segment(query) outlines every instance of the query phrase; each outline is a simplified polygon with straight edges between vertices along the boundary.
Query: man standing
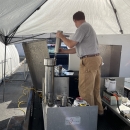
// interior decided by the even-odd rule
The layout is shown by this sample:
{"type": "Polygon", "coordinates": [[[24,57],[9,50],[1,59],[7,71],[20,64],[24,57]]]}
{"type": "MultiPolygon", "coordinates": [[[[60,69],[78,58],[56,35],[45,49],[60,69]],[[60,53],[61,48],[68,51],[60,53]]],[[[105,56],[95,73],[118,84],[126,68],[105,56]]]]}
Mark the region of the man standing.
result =
{"type": "Polygon", "coordinates": [[[98,114],[102,115],[104,113],[101,100],[100,93],[100,67],[102,63],[102,59],[100,55],[99,54],[98,43],[95,31],[94,30],[90,24],[85,21],[85,16],[83,12],[79,11],[73,15],[73,20],[77,29],[74,35],[71,40],[66,38],[62,33],[59,32],[58,31],[56,36],[62,40],[70,49],[64,50],[66,49],[60,49],[60,53],[67,53],[72,54],[77,53],[77,55],[80,59],[79,81],[78,87],[80,96],[85,100],[91,105],[98,105],[98,114]]]}

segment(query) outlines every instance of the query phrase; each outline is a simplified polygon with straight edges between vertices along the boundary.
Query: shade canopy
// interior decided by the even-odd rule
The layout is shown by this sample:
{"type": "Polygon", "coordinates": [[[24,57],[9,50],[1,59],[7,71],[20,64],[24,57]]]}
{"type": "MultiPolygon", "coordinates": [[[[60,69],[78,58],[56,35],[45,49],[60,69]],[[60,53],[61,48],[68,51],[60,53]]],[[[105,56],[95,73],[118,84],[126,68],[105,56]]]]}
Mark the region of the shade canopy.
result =
{"type": "Polygon", "coordinates": [[[76,29],[76,28],[73,22],[73,14],[78,11],[82,11],[84,12],[86,17],[86,21],[90,23],[94,28],[97,34],[120,34],[120,30],[113,8],[114,7],[116,9],[118,18],[124,34],[130,34],[130,0],[79,0],[48,0],[41,8],[41,9],[36,12],[21,26],[17,32],[17,35],[26,35],[35,34],[48,33],[55,32],[58,30],[63,30],[63,32],[68,33],[74,33],[76,29]],[[113,7],[112,7],[111,2],[113,3],[113,7]]]}
{"type": "Polygon", "coordinates": [[[0,0],[0,35],[3,36],[9,36],[17,27],[18,29],[15,35],[15,36],[19,36],[21,37],[46,33],[50,33],[57,32],[57,30],[63,30],[64,33],[74,33],[76,29],[76,28],[73,21],[73,14],[78,11],[82,11],[85,13],[86,21],[92,25],[95,30],[97,34],[121,34],[122,29],[124,34],[130,34],[130,0],[76,0],[47,0],[49,1],[43,0],[0,0]],[[37,8],[41,6],[41,7],[38,11],[37,8]],[[21,25],[20,27],[18,26],[21,25]]]}
{"type": "Polygon", "coordinates": [[[44,0],[0,0],[0,34],[4,36],[8,36],[10,34],[24,21],[41,5],[46,1],[44,0]]]}

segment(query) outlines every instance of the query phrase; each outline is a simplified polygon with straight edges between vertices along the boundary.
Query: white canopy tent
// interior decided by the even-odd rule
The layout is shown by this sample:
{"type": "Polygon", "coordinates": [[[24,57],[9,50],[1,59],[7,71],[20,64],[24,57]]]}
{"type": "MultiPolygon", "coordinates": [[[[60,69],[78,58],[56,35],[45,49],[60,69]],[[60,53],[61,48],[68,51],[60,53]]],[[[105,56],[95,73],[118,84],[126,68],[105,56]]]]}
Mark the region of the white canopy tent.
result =
{"type": "Polygon", "coordinates": [[[79,0],[55,0],[57,1],[52,0],[48,0],[41,8],[41,9],[34,13],[18,30],[16,34],[17,35],[23,35],[38,34],[55,32],[58,30],[63,30],[63,32],[68,33],[74,33],[76,29],[74,25],[73,20],[72,18],[74,13],[78,11],[82,11],[84,12],[86,17],[86,21],[90,23],[94,28],[97,34],[120,34],[120,29],[114,12],[113,7],[117,10],[114,11],[116,12],[119,19],[120,24],[125,35],[130,33],[130,0],[79,0]],[[113,2],[113,6],[112,8],[112,4],[113,2]]]}
{"type": "MultiPolygon", "coordinates": [[[[7,0],[9,1],[0,0],[1,3],[0,8],[0,34],[4,42],[4,36],[11,37],[14,35],[15,34],[15,38],[17,37],[17,40],[23,37],[29,36],[40,35],[44,33],[50,33],[55,32],[58,30],[63,30],[63,32],[68,33],[74,33],[76,29],[73,22],[72,18],[74,13],[80,10],[84,12],[86,17],[86,21],[90,23],[94,28],[97,34],[120,34],[121,32],[125,34],[130,34],[130,0],[76,0],[47,0],[49,1],[43,0],[7,0]],[[42,6],[38,11],[37,9],[42,5],[42,6]],[[16,35],[15,33],[13,34],[11,33],[16,32],[16,35]]],[[[16,40],[12,40],[13,43],[16,40]]]]}
{"type": "Polygon", "coordinates": [[[16,33],[11,42],[14,43],[15,41],[19,41],[19,39],[29,38],[38,35],[37,38],[41,38],[41,34],[57,32],[55,31],[59,30],[63,30],[64,33],[74,33],[76,29],[72,18],[74,13],[80,10],[84,12],[86,17],[86,21],[90,23],[93,27],[95,30],[97,34],[130,34],[130,1],[128,0],[74,0],[49,0],[45,2],[45,0],[37,0],[39,1],[31,0],[33,1],[26,0],[22,0],[22,2],[18,0],[13,0],[17,3],[10,7],[12,0],[9,1],[11,2],[5,1],[2,2],[5,3],[2,7],[1,12],[7,12],[5,13],[1,13],[0,18],[1,19],[2,17],[2,20],[0,20],[0,33],[4,35],[4,36],[8,36],[13,31],[18,28],[17,32],[16,33]],[[39,10],[35,11],[34,11],[39,4],[43,4],[39,10]],[[5,5],[7,4],[9,8],[8,11],[5,5]],[[20,27],[18,26],[24,21],[25,21],[20,27]],[[9,23],[7,22],[4,23],[4,21],[10,21],[9,23]],[[10,12],[11,9],[16,11],[14,11],[10,12]],[[33,12],[34,12],[31,16],[29,15],[33,12]],[[23,5],[22,7],[19,5],[23,5]],[[34,5],[36,5],[35,9],[34,5]],[[19,6],[16,5],[18,4],[19,6]],[[27,17],[30,16],[29,18],[27,17]],[[27,19],[26,21],[24,20],[27,19]]]}
{"type": "Polygon", "coordinates": [[[15,35],[15,33],[21,24],[41,6],[46,0],[30,0],[32,1],[28,0],[9,0],[3,1],[5,0],[0,0],[0,29],[0,35],[3,39],[3,40],[5,44],[8,42],[5,43],[4,37],[12,37],[14,32],[15,35]]]}

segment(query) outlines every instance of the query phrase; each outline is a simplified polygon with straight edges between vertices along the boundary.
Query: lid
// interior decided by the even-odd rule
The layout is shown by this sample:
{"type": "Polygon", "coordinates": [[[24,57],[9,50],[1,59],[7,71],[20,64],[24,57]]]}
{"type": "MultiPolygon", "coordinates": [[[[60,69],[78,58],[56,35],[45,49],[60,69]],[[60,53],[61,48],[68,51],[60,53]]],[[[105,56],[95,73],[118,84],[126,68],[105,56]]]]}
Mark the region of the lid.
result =
{"type": "Polygon", "coordinates": [[[114,81],[116,80],[113,78],[109,78],[109,80],[114,81]]]}

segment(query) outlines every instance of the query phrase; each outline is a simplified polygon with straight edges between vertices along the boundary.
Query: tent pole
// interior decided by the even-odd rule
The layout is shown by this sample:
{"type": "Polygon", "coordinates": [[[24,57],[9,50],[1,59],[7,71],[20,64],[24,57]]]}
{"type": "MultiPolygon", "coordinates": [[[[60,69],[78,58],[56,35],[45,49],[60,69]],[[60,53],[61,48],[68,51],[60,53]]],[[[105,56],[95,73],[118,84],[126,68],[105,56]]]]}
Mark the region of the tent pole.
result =
{"type": "Polygon", "coordinates": [[[114,12],[117,22],[118,25],[120,29],[120,33],[123,34],[123,30],[120,23],[117,13],[117,11],[113,4],[112,0],[109,0],[114,12]]]}
{"type": "Polygon", "coordinates": [[[6,51],[7,39],[7,35],[5,38],[5,49],[4,62],[4,81],[3,94],[3,102],[5,102],[5,79],[6,75],[5,77],[6,73],[6,51]]]}

